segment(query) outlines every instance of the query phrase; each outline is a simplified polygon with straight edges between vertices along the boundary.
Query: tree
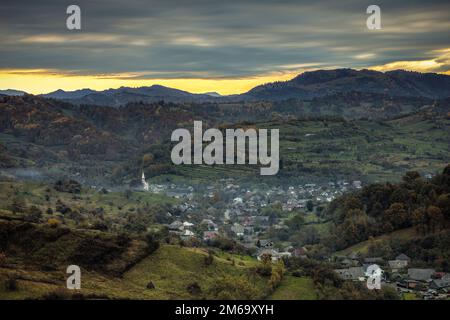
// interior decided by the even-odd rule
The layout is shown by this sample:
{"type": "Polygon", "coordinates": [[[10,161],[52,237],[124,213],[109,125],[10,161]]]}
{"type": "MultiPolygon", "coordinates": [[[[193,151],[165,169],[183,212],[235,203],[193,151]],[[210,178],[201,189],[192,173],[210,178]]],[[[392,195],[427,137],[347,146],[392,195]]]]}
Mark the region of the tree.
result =
{"type": "Polygon", "coordinates": [[[130,199],[132,195],[132,191],[130,189],[126,189],[128,190],[125,190],[124,195],[124,197],[128,200],[130,199]]]}
{"type": "Polygon", "coordinates": [[[312,212],[314,207],[314,203],[310,200],[308,200],[306,204],[306,207],[308,211],[312,212]]]}
{"type": "Polygon", "coordinates": [[[429,220],[430,224],[430,227],[433,232],[437,229],[440,229],[444,219],[441,209],[435,206],[429,206],[427,209],[427,216],[429,220]]]}
{"type": "Polygon", "coordinates": [[[300,214],[300,213],[290,219],[287,223],[289,227],[293,230],[298,231],[304,224],[304,219],[303,214],[300,214]]]}
{"type": "Polygon", "coordinates": [[[416,228],[419,233],[423,233],[426,231],[426,227],[427,219],[426,213],[424,208],[419,208],[413,211],[411,219],[412,219],[412,224],[417,227],[416,228]]]}
{"type": "Polygon", "coordinates": [[[213,253],[210,249],[208,252],[208,255],[204,257],[204,265],[206,266],[210,266],[214,262],[214,258],[213,253]]]}
{"type": "Polygon", "coordinates": [[[26,211],[26,204],[24,199],[23,198],[15,197],[12,202],[10,209],[13,213],[22,213],[26,211]]]}
{"type": "Polygon", "coordinates": [[[403,181],[407,184],[410,184],[414,182],[418,179],[421,178],[420,174],[416,171],[407,171],[403,177],[403,181]]]}
{"type": "Polygon", "coordinates": [[[38,223],[40,219],[42,216],[42,211],[37,207],[33,205],[29,209],[28,207],[27,213],[24,218],[25,220],[26,221],[36,223],[38,223]]]}
{"type": "Polygon", "coordinates": [[[247,300],[252,299],[259,298],[258,291],[248,280],[243,277],[234,277],[227,275],[217,278],[209,291],[211,298],[216,299],[223,300],[242,299],[247,300]]]}
{"type": "Polygon", "coordinates": [[[438,197],[437,202],[437,206],[441,209],[442,213],[443,214],[445,219],[450,220],[450,194],[446,193],[448,194],[442,194],[438,197]]]}
{"type": "Polygon", "coordinates": [[[409,224],[407,213],[404,207],[404,205],[405,204],[396,202],[391,205],[384,213],[387,221],[396,229],[405,227],[409,224]]]}

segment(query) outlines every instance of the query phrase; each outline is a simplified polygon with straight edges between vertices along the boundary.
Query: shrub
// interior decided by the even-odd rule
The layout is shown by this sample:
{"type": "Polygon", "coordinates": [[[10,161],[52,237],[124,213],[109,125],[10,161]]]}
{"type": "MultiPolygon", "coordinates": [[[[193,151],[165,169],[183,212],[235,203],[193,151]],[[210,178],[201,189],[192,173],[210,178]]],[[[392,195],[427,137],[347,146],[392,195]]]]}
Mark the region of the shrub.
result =
{"type": "Polygon", "coordinates": [[[205,258],[204,256],[204,264],[205,266],[209,266],[213,263],[214,259],[214,258],[213,254],[211,250],[210,251],[209,249],[208,254],[205,258]]]}
{"type": "Polygon", "coordinates": [[[222,277],[219,277],[214,283],[210,290],[210,293],[213,299],[225,300],[229,300],[234,299],[240,300],[244,299],[245,300],[254,299],[258,298],[258,292],[254,285],[251,284],[246,278],[242,277],[237,277],[226,276],[222,277]]]}
{"type": "Polygon", "coordinates": [[[52,218],[50,218],[47,222],[48,225],[52,228],[57,228],[60,224],[61,223],[58,219],[52,218]]]}
{"type": "Polygon", "coordinates": [[[262,276],[267,277],[272,275],[272,266],[269,264],[261,264],[256,267],[256,273],[262,276]]]}
{"type": "Polygon", "coordinates": [[[59,180],[55,183],[54,188],[55,190],[61,192],[75,193],[79,194],[81,191],[81,184],[74,180],[59,180]]]}
{"type": "Polygon", "coordinates": [[[155,289],[155,286],[153,282],[151,281],[147,284],[146,288],[149,289],[155,289]]]}
{"type": "Polygon", "coordinates": [[[7,257],[5,253],[4,252],[0,252],[0,266],[2,266],[6,263],[7,257]]]}
{"type": "Polygon", "coordinates": [[[192,282],[187,286],[187,290],[190,294],[195,295],[197,295],[201,293],[202,291],[200,285],[196,282],[192,282]]]}
{"type": "Polygon", "coordinates": [[[17,279],[13,277],[9,277],[5,282],[5,289],[8,291],[17,291],[18,289],[18,283],[17,279]]]}
{"type": "Polygon", "coordinates": [[[270,280],[269,281],[269,285],[272,290],[274,290],[280,283],[283,277],[284,271],[284,267],[282,263],[280,263],[275,267],[273,268],[270,280]]]}
{"type": "Polygon", "coordinates": [[[42,299],[47,300],[70,300],[72,296],[72,295],[67,289],[61,288],[59,288],[55,290],[45,294],[42,297],[42,299]]]}
{"type": "Polygon", "coordinates": [[[27,209],[27,213],[24,217],[24,220],[28,222],[38,223],[40,219],[42,216],[42,211],[37,207],[33,205],[27,209]]]}

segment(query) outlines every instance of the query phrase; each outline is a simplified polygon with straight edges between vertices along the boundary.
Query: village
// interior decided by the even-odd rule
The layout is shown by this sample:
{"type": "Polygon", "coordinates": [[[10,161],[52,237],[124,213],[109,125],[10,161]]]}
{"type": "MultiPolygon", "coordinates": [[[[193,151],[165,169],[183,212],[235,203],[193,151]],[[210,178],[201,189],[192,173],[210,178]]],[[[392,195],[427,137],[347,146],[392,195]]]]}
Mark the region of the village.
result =
{"type": "MultiPolygon", "coordinates": [[[[285,241],[278,241],[270,237],[269,230],[288,229],[287,220],[300,211],[311,221],[320,221],[320,212],[325,205],[346,192],[361,189],[362,181],[338,181],[319,184],[313,183],[283,187],[263,186],[256,187],[239,183],[233,179],[222,179],[214,183],[197,187],[172,184],[148,184],[143,176],[142,181],[144,191],[164,194],[179,200],[179,204],[167,213],[171,221],[167,226],[169,232],[186,242],[196,242],[207,246],[220,237],[231,239],[250,251],[259,261],[266,255],[274,262],[289,257],[308,258],[308,249],[303,245],[294,245],[285,241]]],[[[450,282],[450,274],[437,272],[433,269],[413,267],[410,257],[400,253],[393,261],[380,257],[365,257],[353,253],[347,256],[334,255],[321,258],[336,265],[335,273],[345,281],[366,282],[368,277],[367,268],[371,265],[377,264],[383,271],[381,286],[391,286],[400,293],[413,293],[424,299],[442,299],[449,296],[450,282]]]]}
{"type": "Polygon", "coordinates": [[[279,229],[288,228],[285,223],[290,218],[297,212],[305,212],[312,216],[326,204],[349,190],[362,189],[361,181],[349,182],[345,181],[329,182],[325,184],[318,184],[312,183],[284,188],[264,186],[257,188],[253,186],[241,185],[232,179],[222,179],[213,184],[197,187],[172,184],[150,184],[142,177],[143,190],[155,193],[161,193],[179,200],[181,202],[172,211],[168,213],[173,221],[168,226],[171,233],[179,235],[184,241],[194,238],[200,239],[205,242],[210,241],[221,234],[237,241],[247,248],[262,249],[269,249],[266,245],[256,245],[261,243],[270,242],[274,246],[270,246],[274,257],[278,255],[272,247],[277,247],[277,250],[292,249],[288,246],[282,249],[264,235],[269,228],[279,229]]]}
{"type": "Polygon", "coordinates": [[[402,253],[398,255],[392,260],[387,260],[382,257],[369,257],[361,258],[358,254],[352,253],[347,256],[334,257],[340,268],[334,270],[344,280],[359,282],[366,282],[368,277],[367,271],[368,267],[375,264],[381,268],[382,272],[381,286],[389,286],[395,289],[400,293],[413,294],[420,297],[425,300],[442,299],[446,299],[449,297],[450,285],[450,274],[441,272],[436,272],[436,270],[431,268],[424,268],[412,267],[412,262],[410,257],[402,253]]]}

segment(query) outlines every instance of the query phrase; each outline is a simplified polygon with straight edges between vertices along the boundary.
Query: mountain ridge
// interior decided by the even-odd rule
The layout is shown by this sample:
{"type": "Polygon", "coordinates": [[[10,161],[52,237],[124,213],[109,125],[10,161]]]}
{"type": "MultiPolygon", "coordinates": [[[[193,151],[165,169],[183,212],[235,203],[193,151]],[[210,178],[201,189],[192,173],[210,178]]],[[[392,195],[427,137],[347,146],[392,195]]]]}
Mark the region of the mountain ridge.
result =
{"type": "MultiPolygon", "coordinates": [[[[450,76],[436,73],[423,73],[411,71],[397,70],[383,72],[365,69],[359,70],[347,68],[340,69],[308,71],[300,74],[290,80],[267,83],[257,86],[242,94],[222,95],[213,92],[199,93],[199,94],[160,85],[155,85],[139,87],[123,87],[98,91],[87,88],[71,91],[65,91],[61,89],[38,96],[66,101],[78,105],[100,105],[118,107],[134,102],[151,103],[161,101],[178,103],[207,102],[234,102],[257,101],[280,101],[292,99],[305,101],[337,94],[354,92],[380,94],[395,97],[418,97],[434,99],[444,99],[450,97],[450,76]]],[[[23,91],[5,90],[5,95],[12,95],[23,94],[23,91]]]]}
{"type": "Polygon", "coordinates": [[[450,96],[450,76],[433,73],[423,73],[400,70],[382,72],[365,69],[361,70],[347,69],[336,69],[332,70],[321,70],[305,72],[287,81],[270,83],[258,86],[244,94],[255,99],[281,100],[294,98],[309,100],[318,97],[328,96],[337,93],[352,92],[350,91],[373,93],[381,93],[393,96],[418,97],[424,97],[438,99],[446,98],[450,96]]]}

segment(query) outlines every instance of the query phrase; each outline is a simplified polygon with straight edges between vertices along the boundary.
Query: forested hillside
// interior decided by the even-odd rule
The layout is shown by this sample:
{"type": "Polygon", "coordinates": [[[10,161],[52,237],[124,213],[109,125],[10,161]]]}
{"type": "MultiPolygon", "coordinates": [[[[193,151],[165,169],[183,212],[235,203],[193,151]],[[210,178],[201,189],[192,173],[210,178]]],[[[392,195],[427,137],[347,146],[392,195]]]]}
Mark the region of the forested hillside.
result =
{"type": "Polygon", "coordinates": [[[416,172],[409,172],[403,177],[403,181],[398,184],[385,183],[366,186],[359,192],[347,194],[331,203],[325,214],[333,219],[335,225],[331,228],[329,237],[324,239],[324,244],[333,250],[339,250],[368,239],[407,228],[414,228],[414,236],[404,240],[378,242],[370,248],[372,254],[386,256],[391,255],[398,251],[405,252],[415,259],[421,260],[441,268],[449,272],[450,250],[450,164],[442,172],[431,179],[425,179],[416,172]]]}

